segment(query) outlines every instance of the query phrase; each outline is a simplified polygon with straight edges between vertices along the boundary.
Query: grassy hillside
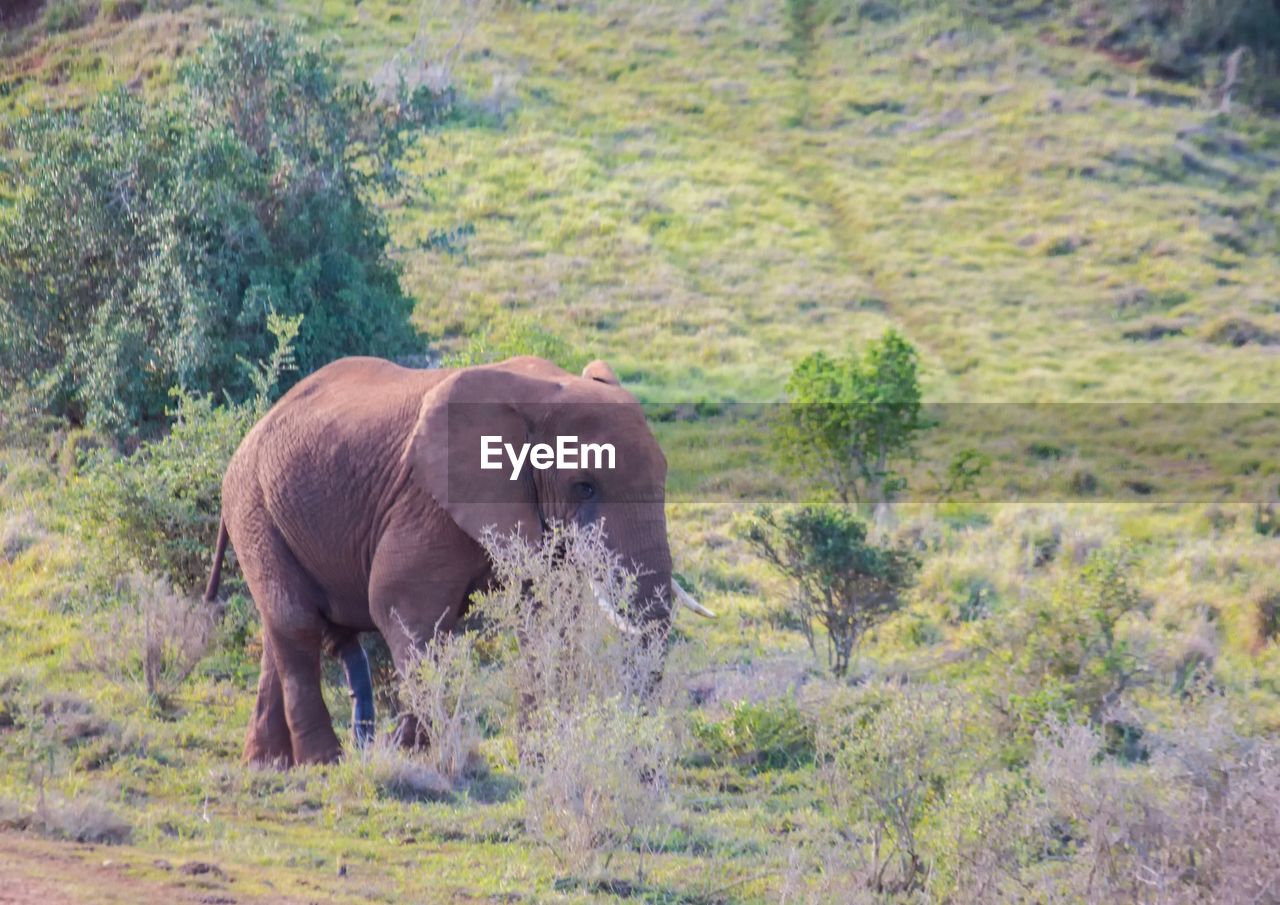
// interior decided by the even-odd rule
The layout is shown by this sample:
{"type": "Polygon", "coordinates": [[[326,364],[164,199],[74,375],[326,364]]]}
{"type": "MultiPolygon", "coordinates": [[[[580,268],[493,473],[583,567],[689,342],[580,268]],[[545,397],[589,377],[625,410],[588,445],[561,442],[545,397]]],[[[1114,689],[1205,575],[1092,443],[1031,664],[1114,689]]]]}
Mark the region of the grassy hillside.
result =
{"type": "MultiPolygon", "coordinates": [[[[1147,59],[1122,59],[1075,42],[1074,25],[1037,16],[977,17],[962,4],[850,4],[808,33],[781,2],[503,4],[480,11],[386,0],[249,3],[230,0],[133,13],[119,0],[50,35],[47,17],[6,33],[0,73],[3,115],[79,101],[116,82],[157,97],[208,30],[235,16],[274,16],[334,45],[353,77],[415,76],[446,58],[459,113],[413,146],[403,191],[381,198],[418,324],[441,355],[512,323],[539,325],[581,358],[603,357],[645,402],[778,401],[794,362],[811,351],[842,352],[894,325],[920,349],[929,401],[1270,401],[1280,377],[1280,120],[1236,103],[1227,114],[1199,84],[1154,78],[1147,59]]],[[[243,596],[228,629],[163,708],[150,699],[137,674],[104,661],[129,581],[103,574],[68,502],[73,481],[57,434],[0,452],[0,822],[60,836],[130,840],[108,854],[136,884],[237,900],[757,902],[843,896],[815,888],[806,845],[840,817],[813,763],[800,757],[780,769],[756,769],[718,749],[743,699],[769,709],[788,697],[809,708],[834,693],[785,611],[786,585],[750,555],[732,529],[744,506],[680,503],[669,510],[676,567],[723,616],[713,624],[679,622],[693,718],[721,728],[695,734],[674,776],[669,831],[616,854],[601,879],[579,879],[529,833],[505,738],[485,740],[491,771],[442,799],[392,755],[279,774],[238,765],[258,671],[256,625],[243,596]],[[186,862],[214,863],[218,872],[174,873],[186,862]]],[[[1080,501],[1056,505],[902,506],[899,530],[927,553],[908,607],[869,639],[856,666],[860,683],[939,684],[970,696],[987,715],[1004,706],[1037,636],[1016,631],[1040,599],[1075,613],[1087,595],[1073,576],[1095,548],[1125,550],[1140,605],[1126,618],[1124,638],[1144,659],[1131,699],[1154,728],[1180,706],[1184,680],[1197,669],[1240,731],[1270,737],[1280,731],[1280,550],[1253,505],[1080,501]]],[[[739,484],[785,491],[785,481],[697,443],[673,423],[659,428],[690,470],[728,469],[739,484]]],[[[329,704],[345,731],[349,711],[336,666],[328,677],[329,704]]],[[[1026,766],[1025,737],[995,758],[1026,766]]],[[[1019,468],[1042,468],[1036,453],[1018,449],[1019,468]]]]}

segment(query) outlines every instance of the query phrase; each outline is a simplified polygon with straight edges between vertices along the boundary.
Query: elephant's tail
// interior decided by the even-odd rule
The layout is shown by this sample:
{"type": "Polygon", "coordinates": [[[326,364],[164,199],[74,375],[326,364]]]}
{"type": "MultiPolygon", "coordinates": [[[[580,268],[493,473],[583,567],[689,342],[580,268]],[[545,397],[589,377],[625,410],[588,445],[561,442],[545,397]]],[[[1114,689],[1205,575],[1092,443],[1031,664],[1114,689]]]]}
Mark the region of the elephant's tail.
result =
{"type": "Polygon", "coordinates": [[[218,535],[210,575],[203,598],[206,603],[215,603],[219,589],[221,569],[228,540],[228,534],[224,518],[220,520],[218,535]]]}

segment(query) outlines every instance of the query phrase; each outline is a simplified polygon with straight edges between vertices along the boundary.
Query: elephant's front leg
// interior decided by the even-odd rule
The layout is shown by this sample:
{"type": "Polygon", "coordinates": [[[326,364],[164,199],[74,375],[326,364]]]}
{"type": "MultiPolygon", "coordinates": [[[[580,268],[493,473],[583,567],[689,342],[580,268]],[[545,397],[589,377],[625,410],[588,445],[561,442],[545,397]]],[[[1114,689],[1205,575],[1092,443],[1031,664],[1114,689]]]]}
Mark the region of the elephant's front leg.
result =
{"type": "MultiPolygon", "coordinates": [[[[398,544],[394,537],[383,542],[375,555],[370,591],[370,615],[387,643],[398,673],[405,677],[413,671],[424,648],[437,634],[454,628],[478,577],[483,574],[487,563],[470,550],[459,550],[453,555],[439,547],[424,551],[416,535],[398,544]]],[[[412,714],[402,714],[398,734],[402,745],[419,748],[426,743],[426,733],[412,714]]]]}

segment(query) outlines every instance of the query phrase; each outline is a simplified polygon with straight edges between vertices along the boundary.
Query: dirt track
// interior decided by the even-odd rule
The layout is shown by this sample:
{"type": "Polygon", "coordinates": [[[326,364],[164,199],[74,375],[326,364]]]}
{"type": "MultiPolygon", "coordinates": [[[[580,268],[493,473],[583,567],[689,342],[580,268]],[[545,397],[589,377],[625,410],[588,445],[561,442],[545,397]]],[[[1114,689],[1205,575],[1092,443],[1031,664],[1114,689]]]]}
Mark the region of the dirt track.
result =
{"type": "Polygon", "coordinates": [[[0,905],[175,905],[179,903],[200,903],[204,905],[245,905],[286,900],[242,895],[235,890],[235,880],[216,866],[196,861],[167,863],[126,848],[51,842],[13,833],[0,833],[0,905]]]}

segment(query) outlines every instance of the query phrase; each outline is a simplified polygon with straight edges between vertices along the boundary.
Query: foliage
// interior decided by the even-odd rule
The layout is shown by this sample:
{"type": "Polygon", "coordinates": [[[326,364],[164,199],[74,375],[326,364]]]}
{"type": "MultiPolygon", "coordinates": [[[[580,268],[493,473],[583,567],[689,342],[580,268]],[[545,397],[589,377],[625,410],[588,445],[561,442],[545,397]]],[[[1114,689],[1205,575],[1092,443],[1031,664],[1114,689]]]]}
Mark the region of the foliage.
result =
{"type": "Polygon", "coordinates": [[[187,593],[197,592],[207,577],[221,512],[221,486],[227,463],[245,434],[266,411],[283,374],[293,368],[292,346],[301,325],[301,316],[268,315],[268,328],[278,344],[267,361],[244,369],[256,395],[244,403],[217,405],[213,397],[177,390],[173,427],[163,438],[143,444],[132,456],[120,457],[105,449],[94,452],[73,484],[67,499],[81,531],[102,553],[104,567],[116,573],[136,568],[165,577],[187,593]]]}
{"type": "MultiPolygon", "coordinates": [[[[824,26],[809,78],[814,98],[810,130],[788,130],[779,80],[791,61],[781,3],[748,15],[677,4],[576,6],[568,15],[512,5],[484,36],[484,52],[458,54],[457,84],[474,86],[508,65],[526,73],[516,129],[457,128],[431,147],[413,177],[431,196],[389,197],[420,322],[450,330],[505,319],[516,305],[573,342],[597,344],[619,371],[653,399],[774,399],[797,358],[840,337],[876,335],[890,319],[916,342],[938,394],[948,399],[1269,399],[1280,364],[1271,348],[1204,343],[1200,325],[1235,310],[1268,325],[1280,261],[1272,252],[1275,125],[1236,103],[1229,117],[1213,117],[1196,90],[1074,44],[1027,15],[1041,0],[998,0],[1006,30],[956,15],[995,4],[861,0],[862,21],[824,26]],[[1111,287],[1144,287],[1153,306],[1175,284],[1184,335],[1136,346],[1119,335],[1136,309],[1117,305],[1111,287]],[[419,251],[412,240],[466,221],[478,227],[467,257],[419,251]],[[1038,254],[1066,234],[1061,257],[1038,254]],[[1216,237],[1235,228],[1234,251],[1216,237]]],[[[1010,528],[1024,506],[948,506],[915,538],[940,591],[911,594],[945,639],[924,648],[902,643],[905,618],[868,639],[861,664],[895,696],[938,682],[973,686],[982,697],[916,828],[916,846],[929,870],[926,887],[900,902],[1133,901],[1117,883],[1137,874],[1147,902],[1259,901],[1276,870],[1274,753],[1280,645],[1257,637],[1253,605],[1274,591],[1275,542],[1253,533],[1248,510],[1227,505],[1209,526],[1204,506],[1113,505],[1100,500],[1042,508],[1062,530],[1027,534],[1010,528]],[[1193,614],[1208,606],[1222,651],[1210,685],[1244,737],[1224,746],[1210,720],[1164,738],[1180,700],[1163,680],[1135,690],[1157,713],[1140,720],[1148,761],[1115,762],[1103,723],[1092,742],[1043,772],[1061,778],[1050,793],[1025,768],[1056,742],[1047,732],[1018,758],[1006,758],[1006,650],[976,638],[1040,604],[1102,538],[1134,539],[1134,580],[1152,611],[1128,615],[1117,634],[1169,657],[1193,614]],[[970,595],[960,576],[989,580],[975,623],[951,624],[937,611],[970,595]],[[982,745],[997,750],[997,764],[970,765],[982,745]],[[1113,796],[1111,777],[1134,784],[1113,796]]],[[[64,668],[66,657],[101,626],[57,602],[83,593],[75,581],[99,548],[67,534],[48,502],[65,491],[43,457],[48,433],[25,445],[39,455],[0,453],[5,517],[31,510],[49,535],[0,571],[0,620],[9,674],[28,673],[34,686],[91,696],[102,717],[138,725],[149,737],[100,767],[87,758],[112,732],[75,745],[55,740],[58,771],[46,782],[50,801],[100,797],[134,827],[141,886],[189,858],[218,864],[236,879],[218,890],[215,872],[199,876],[211,897],[344,898],[432,901],[454,898],[885,903],[867,885],[870,826],[830,807],[817,769],[764,773],[681,762],[663,789],[662,827],[610,849],[606,880],[570,889],[527,818],[516,728],[499,727],[481,744],[496,773],[446,804],[420,804],[449,791],[443,780],[385,752],[321,769],[254,771],[236,765],[257,665],[228,679],[209,661],[186,681],[180,713],[153,713],[136,681],[64,668]],[[340,777],[366,768],[370,782],[345,786],[340,777]]],[[[673,505],[668,511],[677,564],[714,593],[719,622],[676,621],[698,664],[781,694],[773,665],[793,663],[800,637],[767,624],[779,583],[727,535],[728,507],[673,505]]],[[[284,0],[283,13],[304,12],[314,32],[339,34],[352,66],[364,67],[415,28],[414,4],[368,0],[355,7],[284,0]]],[[[69,37],[50,43],[46,61],[0,86],[0,105],[72,97],[107,76],[69,37]]],[[[165,91],[165,33],[188,20],[151,12],[145,26],[93,37],[125,72],[134,52],[161,69],[145,93],[165,91]]],[[[27,751],[0,675],[0,793],[32,806],[27,751]]],[[[674,481],[738,465],[691,430],[699,457],[671,463],[674,481]]],[[[811,676],[796,693],[806,714],[813,698],[853,688],[811,676]]],[[[753,487],[788,487],[759,457],[740,466],[753,487]]],[[[338,667],[328,663],[326,695],[333,706],[345,698],[338,667]]],[[[47,882],[48,845],[31,872],[47,882]]],[[[1000,469],[1027,456],[1019,443],[1000,469]]]]}
{"type": "Polygon", "coordinates": [[[973,742],[964,736],[961,703],[944,691],[924,689],[899,693],[870,691],[855,698],[853,705],[828,715],[818,726],[818,758],[828,804],[836,811],[838,826],[863,828],[866,832],[859,857],[865,884],[874,893],[910,894],[923,888],[931,871],[921,830],[928,815],[940,805],[962,774],[963,747],[973,742]]]}
{"type": "Polygon", "coordinates": [[[1015,721],[1034,731],[1043,719],[1054,715],[1085,718],[1098,725],[1108,710],[1119,703],[1127,691],[1153,679],[1152,665],[1127,630],[1132,620],[1140,615],[1145,605],[1132,580],[1132,557],[1124,551],[1102,549],[1091,552],[1081,568],[1068,570],[1047,592],[1041,593],[1008,618],[984,623],[990,638],[988,644],[1008,669],[1010,681],[1001,689],[1008,697],[1005,707],[1015,721]]]}
{"type": "Polygon", "coordinates": [[[45,7],[43,19],[45,30],[51,34],[67,31],[83,26],[90,20],[93,10],[85,0],[51,0],[45,7]]]}
{"type": "Polygon", "coordinates": [[[518,356],[531,355],[547,359],[572,372],[579,372],[588,360],[561,338],[532,319],[513,316],[492,321],[470,339],[462,348],[445,359],[444,367],[466,367],[495,362],[518,356]]]}
{"type": "Polygon", "coordinates": [[[618,697],[628,705],[640,707],[649,699],[665,653],[665,630],[660,622],[631,622],[638,577],[607,544],[601,523],[583,527],[553,524],[537,545],[516,538],[485,537],[485,547],[493,563],[494,589],[478,598],[478,616],[491,640],[504,639],[510,699],[522,701],[520,708],[526,714],[537,708],[560,714],[574,710],[590,697],[618,697]],[[596,604],[599,595],[613,603],[613,613],[596,604]],[[634,631],[620,631],[618,619],[627,620],[634,631]]]}
{"type": "Polygon", "coordinates": [[[537,711],[526,729],[520,769],[527,782],[525,810],[527,826],[537,839],[548,845],[564,865],[580,876],[597,870],[601,859],[662,822],[675,746],[670,720],[663,711],[646,712],[620,696],[589,696],[578,709],[556,713],[544,708],[537,711]]]}
{"type": "Polygon", "coordinates": [[[128,580],[121,603],[110,611],[104,631],[89,652],[99,669],[120,674],[143,687],[151,704],[161,709],[168,707],[173,697],[208,652],[216,633],[216,610],[201,600],[176,594],[162,581],[135,575],[128,580]]]}
{"type": "Polygon", "coordinates": [[[677,750],[671,714],[665,705],[672,684],[658,684],[667,641],[660,625],[625,633],[596,601],[598,589],[616,605],[616,613],[627,619],[637,579],[607,546],[601,528],[554,524],[540,543],[490,536],[484,542],[494,564],[495,588],[479,600],[479,615],[507,691],[505,726],[516,739],[519,772],[525,783],[526,822],[537,839],[551,848],[561,862],[580,874],[590,872],[608,855],[660,820],[669,775],[677,750]]]}
{"type": "Polygon", "coordinates": [[[28,808],[15,801],[0,798],[0,829],[31,831],[52,839],[91,844],[123,844],[132,840],[133,828],[109,805],[95,798],[65,799],[60,796],[50,798],[42,797],[34,807],[28,808]]]}
{"type": "Polygon", "coordinates": [[[1280,828],[1280,754],[1273,742],[1241,738],[1218,707],[1209,706],[1190,711],[1162,740],[1156,761],[1149,769],[1135,770],[1105,758],[1103,740],[1095,728],[1077,723],[1052,723],[1039,735],[1030,774],[1042,790],[1043,828],[1057,827],[1066,849],[1037,880],[1039,889],[1090,901],[1245,902],[1268,898],[1280,871],[1280,859],[1269,841],[1280,828]]]}
{"type": "Polygon", "coordinates": [[[811,649],[817,655],[814,622],[825,631],[828,664],[840,677],[848,671],[853,651],[866,632],[902,606],[900,593],[914,577],[919,565],[917,557],[907,549],[880,546],[868,541],[866,524],[847,510],[830,506],[809,506],[783,513],[781,517],[764,507],[742,528],[742,536],[756,552],[795,585],[794,603],[811,649]]]}
{"type": "Polygon", "coordinates": [[[405,712],[413,716],[426,737],[426,765],[449,780],[456,780],[475,768],[480,733],[479,668],[475,661],[475,635],[471,633],[438,634],[423,644],[413,656],[405,675],[400,677],[399,696],[405,712]]]}
{"type": "Polygon", "coordinates": [[[758,702],[741,701],[731,707],[724,719],[711,720],[700,714],[693,714],[691,721],[691,730],[694,737],[716,763],[763,771],[794,768],[811,762],[814,755],[814,731],[811,723],[791,699],[780,699],[775,701],[758,702]]]}
{"type": "Polygon", "coordinates": [[[183,72],[183,88],[157,108],[122,89],[106,93],[81,110],[34,114],[15,123],[11,133],[19,153],[11,180],[15,201],[0,216],[0,388],[40,390],[45,409],[119,434],[164,416],[171,387],[193,394],[218,389],[241,401],[255,389],[237,362],[263,358],[270,347],[266,321],[271,313],[307,316],[295,346],[303,373],[350,352],[397,355],[416,349],[415,334],[407,321],[413,304],[400,289],[381,216],[366,200],[367,190],[390,170],[384,152],[394,131],[381,120],[367,87],[344,85],[331,56],[305,46],[291,33],[256,25],[221,31],[183,72]]]}
{"type": "Polygon", "coordinates": [[[861,352],[835,359],[819,351],[798,362],[786,384],[789,404],[783,407],[773,442],[783,465],[799,475],[815,474],[844,505],[884,502],[903,485],[903,479],[892,471],[893,459],[910,453],[917,435],[928,426],[922,413],[916,349],[896,331],[891,329],[861,352]]]}
{"type": "Polygon", "coordinates": [[[1119,53],[1137,52],[1150,57],[1152,67],[1162,74],[1177,77],[1206,76],[1223,92],[1235,88],[1273,107],[1280,99],[1280,9],[1270,0],[1123,0],[1101,6],[1089,3],[1096,43],[1119,53]]]}

